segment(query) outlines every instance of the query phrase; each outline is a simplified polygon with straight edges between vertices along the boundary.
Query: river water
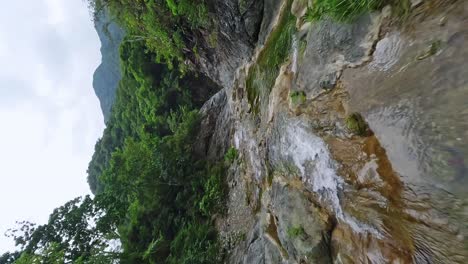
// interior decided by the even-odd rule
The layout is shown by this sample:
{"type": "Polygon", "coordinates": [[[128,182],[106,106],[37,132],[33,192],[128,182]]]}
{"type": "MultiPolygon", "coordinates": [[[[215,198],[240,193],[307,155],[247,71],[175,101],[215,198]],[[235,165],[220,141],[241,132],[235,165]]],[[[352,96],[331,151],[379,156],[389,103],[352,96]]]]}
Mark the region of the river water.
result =
{"type": "Polygon", "coordinates": [[[356,69],[349,69],[344,72],[343,82],[350,95],[349,111],[362,113],[383,149],[398,180],[393,183],[391,195],[379,201],[369,197],[372,190],[350,191],[348,197],[354,197],[351,207],[368,221],[380,226],[387,234],[389,238],[400,243],[405,243],[414,263],[467,263],[468,209],[468,6],[465,0],[456,7],[403,32],[391,31],[377,44],[373,60],[367,66],[356,69]]]}

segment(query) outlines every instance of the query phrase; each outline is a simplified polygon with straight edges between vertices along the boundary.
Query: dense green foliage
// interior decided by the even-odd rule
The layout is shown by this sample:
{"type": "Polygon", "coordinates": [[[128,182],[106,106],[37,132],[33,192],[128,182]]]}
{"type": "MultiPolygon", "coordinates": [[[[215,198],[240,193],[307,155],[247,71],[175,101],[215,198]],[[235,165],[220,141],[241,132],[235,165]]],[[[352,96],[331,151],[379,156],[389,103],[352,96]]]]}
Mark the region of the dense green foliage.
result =
{"type": "MultiPolygon", "coordinates": [[[[208,12],[208,8],[204,0],[155,0],[151,1],[137,0],[88,0],[94,8],[100,9],[102,7],[108,8],[111,12],[126,29],[130,41],[136,41],[143,42],[147,49],[155,53],[157,62],[165,62],[171,68],[174,62],[180,63],[184,61],[184,53],[190,52],[194,48],[196,48],[196,43],[191,43],[191,34],[195,29],[206,28],[211,24],[208,12]]],[[[180,71],[185,68],[179,67],[180,71]]]]}
{"type": "Polygon", "coordinates": [[[38,226],[28,222],[22,222],[20,228],[9,231],[9,235],[14,239],[20,251],[13,254],[8,253],[0,257],[0,263],[11,263],[17,259],[15,263],[63,263],[69,260],[79,263],[100,263],[94,260],[101,260],[101,263],[109,263],[117,257],[118,253],[107,250],[110,241],[118,238],[116,221],[109,215],[104,214],[105,207],[110,204],[110,200],[105,201],[99,197],[93,199],[88,196],[81,198],[77,198],[56,209],[50,216],[47,224],[38,226]]]}
{"type": "Polygon", "coordinates": [[[235,161],[236,160],[238,156],[238,152],[236,148],[232,146],[228,149],[228,150],[225,155],[225,160],[227,163],[231,163],[235,161]]]}
{"type": "Polygon", "coordinates": [[[210,95],[216,91],[216,87],[203,79],[187,73],[182,78],[177,70],[172,70],[161,64],[154,63],[155,55],[145,51],[144,43],[138,42],[124,42],[121,47],[122,71],[123,78],[120,82],[112,114],[102,137],[96,145],[94,154],[88,169],[88,180],[94,194],[103,191],[98,179],[109,165],[112,153],[117,149],[123,147],[125,139],[129,137],[139,139],[149,136],[164,137],[174,132],[173,130],[179,117],[178,112],[182,110],[187,111],[198,109],[210,95]]]}
{"type": "MultiPolygon", "coordinates": [[[[208,164],[193,155],[193,143],[198,129],[199,119],[197,110],[209,96],[197,99],[196,78],[189,75],[180,78],[178,70],[172,70],[165,66],[153,63],[154,57],[142,47],[140,42],[126,42],[121,47],[123,75],[110,121],[102,139],[96,146],[96,152],[89,169],[100,168],[99,176],[95,178],[99,195],[112,197],[116,206],[114,215],[119,225],[118,229],[123,250],[120,258],[123,263],[182,263],[187,259],[198,258],[192,254],[202,254],[204,261],[199,263],[215,263],[218,253],[216,246],[216,234],[210,224],[210,216],[219,211],[223,195],[222,179],[224,170],[223,166],[208,164]],[[198,246],[197,250],[190,250],[193,246],[198,246]]],[[[202,89],[210,89],[208,85],[202,89]]]]}

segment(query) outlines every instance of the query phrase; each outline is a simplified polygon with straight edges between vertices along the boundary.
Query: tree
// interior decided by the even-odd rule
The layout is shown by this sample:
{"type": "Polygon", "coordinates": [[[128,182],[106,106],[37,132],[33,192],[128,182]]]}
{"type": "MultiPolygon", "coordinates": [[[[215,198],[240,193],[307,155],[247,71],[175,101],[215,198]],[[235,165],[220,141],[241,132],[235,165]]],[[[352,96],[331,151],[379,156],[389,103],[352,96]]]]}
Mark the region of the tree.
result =
{"type": "Polygon", "coordinates": [[[5,263],[33,263],[37,262],[44,263],[63,263],[74,262],[79,260],[83,263],[88,263],[89,259],[104,256],[110,259],[118,259],[118,252],[103,250],[110,247],[109,242],[113,239],[119,238],[116,232],[116,221],[112,221],[107,217],[103,217],[105,214],[102,199],[98,198],[94,200],[87,196],[86,197],[73,199],[55,210],[50,216],[47,224],[38,226],[29,222],[20,222],[18,228],[9,230],[9,236],[13,238],[20,250],[19,253],[11,254],[5,259],[5,263]]]}

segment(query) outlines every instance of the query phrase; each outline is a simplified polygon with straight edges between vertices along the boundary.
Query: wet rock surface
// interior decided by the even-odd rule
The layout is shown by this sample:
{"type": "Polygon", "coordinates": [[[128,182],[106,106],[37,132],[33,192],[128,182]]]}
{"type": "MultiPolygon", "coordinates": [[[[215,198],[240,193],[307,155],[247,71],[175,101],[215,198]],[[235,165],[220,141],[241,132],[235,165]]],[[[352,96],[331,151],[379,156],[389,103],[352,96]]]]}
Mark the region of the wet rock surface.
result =
{"type": "MultiPolygon", "coordinates": [[[[215,220],[225,244],[225,263],[466,263],[468,259],[468,197],[464,188],[468,180],[468,132],[468,78],[466,74],[468,53],[467,43],[468,3],[462,1],[411,19],[408,27],[390,24],[389,10],[365,16],[351,24],[341,24],[329,21],[315,22],[300,30],[297,39],[306,43],[302,52],[291,51],[268,94],[261,98],[261,107],[257,113],[247,98],[246,79],[272,29],[285,1],[263,1],[263,21],[260,27],[258,45],[252,51],[250,61],[242,64],[247,55],[230,66],[216,71],[225,89],[203,107],[202,152],[213,158],[220,157],[229,146],[238,149],[239,157],[230,167],[227,177],[229,187],[228,212],[215,220]],[[349,126],[349,118],[360,114],[366,126],[365,133],[358,133],[349,126]]],[[[429,10],[434,0],[421,3],[413,10],[429,10]]]]}
{"type": "Polygon", "coordinates": [[[353,24],[345,24],[334,22],[330,20],[321,21],[312,26],[306,38],[307,43],[307,47],[304,52],[303,63],[299,68],[294,90],[304,90],[309,97],[313,97],[320,93],[324,89],[329,89],[334,87],[341,75],[342,70],[346,67],[360,64],[369,59],[368,56],[377,37],[381,20],[380,15],[366,15],[353,24]]]}
{"type": "Polygon", "coordinates": [[[298,260],[298,262],[327,263],[331,263],[331,252],[329,252],[328,242],[331,237],[331,224],[325,213],[324,215],[315,205],[311,204],[302,190],[293,187],[283,182],[275,182],[272,187],[271,194],[271,211],[276,219],[278,237],[282,245],[287,252],[290,258],[298,260]]]}

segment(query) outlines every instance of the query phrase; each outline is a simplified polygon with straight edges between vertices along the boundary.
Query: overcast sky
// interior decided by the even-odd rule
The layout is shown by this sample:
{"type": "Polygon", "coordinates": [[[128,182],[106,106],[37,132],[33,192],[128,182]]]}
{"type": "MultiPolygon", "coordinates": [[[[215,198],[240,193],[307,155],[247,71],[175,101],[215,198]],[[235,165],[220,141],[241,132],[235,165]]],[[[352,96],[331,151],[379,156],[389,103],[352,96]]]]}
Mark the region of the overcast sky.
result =
{"type": "Polygon", "coordinates": [[[87,165],[93,152],[94,144],[103,131],[103,120],[98,101],[92,89],[92,74],[100,62],[100,44],[92,23],[85,3],[81,0],[25,0],[3,2],[0,11],[0,253],[12,248],[12,242],[2,236],[5,230],[14,226],[16,220],[28,220],[44,224],[53,209],[73,198],[89,193],[86,177],[87,165]]]}

